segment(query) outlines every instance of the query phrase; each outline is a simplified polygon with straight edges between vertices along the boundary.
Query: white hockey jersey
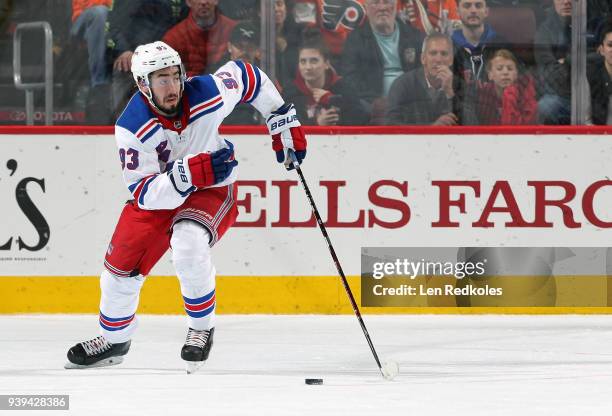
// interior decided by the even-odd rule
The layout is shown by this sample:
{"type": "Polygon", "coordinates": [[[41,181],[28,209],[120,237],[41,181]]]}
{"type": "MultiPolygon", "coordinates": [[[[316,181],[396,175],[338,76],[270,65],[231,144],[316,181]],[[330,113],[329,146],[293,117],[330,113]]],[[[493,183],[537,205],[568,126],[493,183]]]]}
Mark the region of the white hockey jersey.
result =
{"type": "MultiPolygon", "coordinates": [[[[204,152],[213,152],[228,146],[217,131],[222,122],[240,102],[250,103],[267,119],[271,112],[285,104],[273,83],[264,72],[253,65],[239,61],[231,61],[220,68],[215,74],[193,77],[186,80],[179,115],[173,119],[169,119],[153,111],[145,96],[139,92],[133,96],[115,126],[115,134],[125,182],[140,208],[149,210],[162,209],[174,209],[183,203],[187,195],[182,196],[174,187],[167,173],[176,159],[204,152]]],[[[237,166],[228,178],[215,186],[229,185],[237,179],[237,166]]]]}

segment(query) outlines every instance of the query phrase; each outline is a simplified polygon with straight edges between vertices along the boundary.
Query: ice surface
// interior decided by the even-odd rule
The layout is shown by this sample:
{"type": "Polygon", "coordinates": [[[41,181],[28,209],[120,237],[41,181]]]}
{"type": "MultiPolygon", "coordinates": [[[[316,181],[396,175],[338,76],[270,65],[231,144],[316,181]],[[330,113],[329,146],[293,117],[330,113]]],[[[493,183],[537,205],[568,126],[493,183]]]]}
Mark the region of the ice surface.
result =
{"type": "Polygon", "coordinates": [[[0,394],[70,394],[70,411],[32,412],[26,414],[115,415],[310,415],[556,415],[612,415],[612,316],[365,316],[365,321],[381,359],[390,359],[399,362],[400,374],[392,381],[383,380],[354,316],[231,316],[218,316],[213,350],[207,363],[195,375],[187,375],[179,355],[186,332],[184,318],[179,316],[140,316],[140,326],[125,361],[117,367],[85,370],[64,370],[66,350],[75,343],[97,335],[97,317],[92,315],[2,315],[0,319],[0,394]],[[305,385],[304,378],[324,378],[324,385],[305,385]]]}

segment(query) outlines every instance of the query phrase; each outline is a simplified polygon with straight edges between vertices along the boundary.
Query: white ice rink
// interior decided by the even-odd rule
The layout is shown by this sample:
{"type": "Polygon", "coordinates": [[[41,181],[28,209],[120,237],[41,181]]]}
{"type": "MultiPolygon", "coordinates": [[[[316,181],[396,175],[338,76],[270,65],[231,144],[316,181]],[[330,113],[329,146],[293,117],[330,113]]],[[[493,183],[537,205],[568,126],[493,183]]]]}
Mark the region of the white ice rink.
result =
{"type": "Polygon", "coordinates": [[[66,350],[76,342],[97,335],[96,316],[68,315],[5,316],[0,316],[0,394],[70,394],[70,411],[6,412],[0,414],[85,415],[267,415],[369,415],[612,415],[612,316],[366,316],[365,321],[381,358],[400,362],[400,375],[392,382],[382,380],[355,316],[218,316],[214,344],[208,363],[196,374],[188,376],[178,355],[186,332],[181,316],[141,316],[141,325],[123,364],[105,369],[63,370],[66,350]],[[324,378],[324,385],[304,385],[304,378],[324,378]]]}

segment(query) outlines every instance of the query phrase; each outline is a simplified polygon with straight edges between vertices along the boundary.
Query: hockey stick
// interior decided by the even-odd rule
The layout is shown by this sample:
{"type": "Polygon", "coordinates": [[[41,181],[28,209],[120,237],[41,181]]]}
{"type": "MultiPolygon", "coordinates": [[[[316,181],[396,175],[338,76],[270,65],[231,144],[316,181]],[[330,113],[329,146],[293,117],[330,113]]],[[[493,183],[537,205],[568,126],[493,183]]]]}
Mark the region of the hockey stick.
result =
{"type": "Polygon", "coordinates": [[[348,296],[353,309],[354,313],[357,318],[378,367],[383,377],[388,380],[392,379],[397,375],[399,371],[397,363],[389,361],[382,365],[363,320],[359,309],[337,256],[315,203],[299,164],[291,149],[289,155],[292,164],[298,174],[302,186],[309,201],[313,213],[321,231],[326,241],[328,248],[341,279],[345,290],[348,296]]]}

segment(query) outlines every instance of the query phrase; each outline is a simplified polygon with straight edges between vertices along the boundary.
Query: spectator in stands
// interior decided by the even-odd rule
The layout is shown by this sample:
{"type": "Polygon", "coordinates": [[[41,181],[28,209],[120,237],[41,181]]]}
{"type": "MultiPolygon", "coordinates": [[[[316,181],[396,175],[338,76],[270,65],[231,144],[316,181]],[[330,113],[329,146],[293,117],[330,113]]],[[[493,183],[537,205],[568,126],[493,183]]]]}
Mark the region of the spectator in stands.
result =
{"type": "Polygon", "coordinates": [[[135,85],[130,71],[133,52],[138,45],[160,40],[169,29],[180,21],[187,15],[188,9],[183,0],[114,0],[112,9],[109,15],[109,36],[112,47],[113,69],[112,81],[113,97],[113,111],[116,116],[122,111],[129,99],[135,91],[135,85]]]}
{"type": "Polygon", "coordinates": [[[540,122],[544,124],[569,124],[571,120],[571,68],[570,64],[571,48],[571,26],[572,0],[554,0],[554,8],[550,10],[545,21],[538,27],[535,38],[535,57],[538,75],[543,94],[538,103],[538,110],[540,122]]]}
{"type": "Polygon", "coordinates": [[[598,51],[600,55],[594,62],[589,62],[587,69],[587,95],[590,105],[587,111],[587,124],[606,125],[612,125],[612,19],[602,26],[598,51]]]}
{"type": "Polygon", "coordinates": [[[600,40],[601,31],[606,23],[612,16],[612,2],[609,0],[587,0],[587,40],[590,46],[599,47],[598,41],[600,40]]]}
{"type": "Polygon", "coordinates": [[[337,75],[330,63],[330,53],[318,33],[314,34],[306,34],[303,44],[299,47],[298,62],[299,71],[292,85],[287,88],[285,94],[288,101],[294,103],[299,118],[303,124],[328,126],[333,125],[353,125],[366,124],[368,120],[368,114],[361,109],[353,92],[343,79],[337,75]]]}
{"type": "Polygon", "coordinates": [[[356,29],[348,36],[343,55],[343,74],[351,87],[358,95],[363,104],[369,106],[369,111],[372,115],[371,123],[376,124],[383,122],[386,109],[386,97],[392,84],[402,73],[414,69],[419,66],[418,58],[424,35],[419,31],[397,19],[397,0],[366,0],[365,4],[367,13],[366,22],[360,27],[356,29]]]}
{"type": "Polygon", "coordinates": [[[400,0],[399,5],[399,16],[402,21],[415,27],[426,34],[441,33],[451,35],[453,31],[461,27],[461,22],[458,15],[456,1],[454,0],[400,0]]]}
{"type": "Polygon", "coordinates": [[[513,53],[505,48],[496,51],[486,65],[489,81],[479,84],[477,92],[476,107],[479,124],[484,125],[522,125],[537,124],[537,101],[534,81],[530,74],[519,72],[519,63],[513,53]]]}
{"type": "Polygon", "coordinates": [[[88,52],[88,63],[91,88],[89,92],[86,120],[93,124],[106,124],[110,122],[109,118],[110,102],[108,98],[110,94],[110,76],[106,60],[106,26],[109,8],[112,4],[112,0],[72,0],[72,25],[70,33],[72,37],[85,40],[88,52]]]}
{"type": "Polygon", "coordinates": [[[346,40],[350,33],[359,27],[364,23],[366,16],[365,0],[297,0],[295,4],[294,13],[295,22],[298,24],[303,24],[311,26],[317,26],[330,53],[331,64],[337,69],[341,69],[343,51],[346,40]]]}
{"type": "Polygon", "coordinates": [[[251,63],[256,65],[260,65],[261,55],[260,38],[261,40],[259,25],[254,22],[245,21],[237,24],[233,29],[229,40],[227,44],[229,55],[227,60],[223,60],[219,63],[223,64],[228,60],[240,60],[251,63]]]}
{"type": "Polygon", "coordinates": [[[217,68],[223,64],[222,59],[224,54],[227,50],[227,45],[231,34],[237,22],[226,17],[219,13],[218,6],[218,0],[187,0],[187,4],[190,10],[189,16],[168,31],[164,36],[162,40],[177,51],[183,60],[188,76],[200,75],[212,68],[217,68]]]}
{"type": "MultiPolygon", "coordinates": [[[[229,40],[226,44],[227,52],[217,64],[209,67],[206,71],[210,73],[214,72],[221,66],[230,60],[239,60],[259,66],[261,57],[260,40],[260,32],[258,24],[246,21],[240,22],[234,26],[229,40]]],[[[228,117],[223,122],[224,125],[248,125],[259,124],[259,117],[257,112],[252,105],[244,103],[240,103],[228,117]]]]}
{"type": "Polygon", "coordinates": [[[389,106],[387,114],[387,124],[394,125],[443,125],[448,126],[460,124],[462,111],[460,102],[456,91],[461,80],[453,75],[452,69],[453,59],[453,46],[452,41],[448,36],[438,33],[433,33],[425,39],[420,59],[422,67],[414,69],[402,75],[396,79],[391,88],[389,95],[389,106]]]}
{"type": "Polygon", "coordinates": [[[486,0],[458,0],[458,10],[463,28],[454,31],[452,37],[455,47],[454,73],[463,77],[465,81],[470,82],[482,81],[486,80],[485,64],[496,50],[502,48],[509,49],[507,41],[500,36],[495,31],[486,21],[489,11],[486,0]]]}
{"type": "Polygon", "coordinates": [[[6,29],[5,28],[5,24],[11,16],[13,9],[13,0],[0,0],[0,34],[4,34],[6,29]]]}
{"type": "Polygon", "coordinates": [[[297,53],[301,28],[295,24],[294,20],[288,18],[287,2],[284,0],[275,0],[274,3],[275,28],[276,32],[276,44],[275,75],[281,87],[284,88],[289,85],[296,73],[297,53]]]}

